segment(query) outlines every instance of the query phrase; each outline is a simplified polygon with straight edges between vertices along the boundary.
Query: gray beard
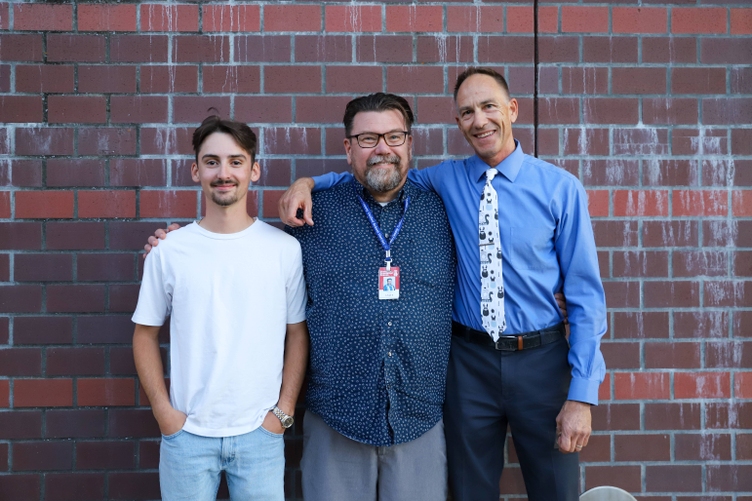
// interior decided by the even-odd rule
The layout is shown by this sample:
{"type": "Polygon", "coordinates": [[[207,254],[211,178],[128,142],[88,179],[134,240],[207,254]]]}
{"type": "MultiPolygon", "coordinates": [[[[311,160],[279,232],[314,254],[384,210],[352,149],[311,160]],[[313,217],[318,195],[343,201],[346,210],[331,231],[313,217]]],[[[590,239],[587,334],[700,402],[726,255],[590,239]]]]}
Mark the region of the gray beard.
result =
{"type": "Polygon", "coordinates": [[[365,176],[365,180],[368,188],[380,193],[386,193],[398,187],[402,180],[398,166],[401,159],[395,155],[390,156],[381,156],[373,157],[368,160],[365,176]],[[394,162],[389,170],[377,169],[371,167],[375,164],[385,160],[388,162],[394,162]]]}

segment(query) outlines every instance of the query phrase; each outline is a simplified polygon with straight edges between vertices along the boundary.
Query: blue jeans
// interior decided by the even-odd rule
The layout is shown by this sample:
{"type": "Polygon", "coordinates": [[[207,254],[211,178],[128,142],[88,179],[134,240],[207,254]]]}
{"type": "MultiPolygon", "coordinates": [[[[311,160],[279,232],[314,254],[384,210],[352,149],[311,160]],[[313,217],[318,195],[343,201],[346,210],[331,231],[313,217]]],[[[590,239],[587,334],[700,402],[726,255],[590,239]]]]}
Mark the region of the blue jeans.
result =
{"type": "Polygon", "coordinates": [[[162,437],[160,449],[160,487],[163,501],[215,501],[221,474],[224,470],[232,501],[284,501],[284,442],[283,435],[274,434],[260,427],[249,433],[237,436],[218,438],[198,436],[182,430],[172,435],[162,437]]]}

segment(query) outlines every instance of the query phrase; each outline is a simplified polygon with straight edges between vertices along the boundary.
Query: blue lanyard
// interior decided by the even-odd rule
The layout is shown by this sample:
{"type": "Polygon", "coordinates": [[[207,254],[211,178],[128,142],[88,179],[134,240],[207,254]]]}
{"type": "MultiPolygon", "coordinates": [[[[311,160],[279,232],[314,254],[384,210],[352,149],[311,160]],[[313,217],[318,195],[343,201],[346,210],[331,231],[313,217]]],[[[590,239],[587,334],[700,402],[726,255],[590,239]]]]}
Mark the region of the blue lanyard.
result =
{"type": "Polygon", "coordinates": [[[387,270],[389,270],[392,261],[390,253],[391,246],[399,234],[404,222],[405,216],[409,206],[410,197],[408,196],[403,203],[403,211],[402,216],[395,228],[388,243],[370,208],[363,198],[359,195],[357,195],[363,209],[366,214],[373,229],[386,253],[386,257],[385,259],[387,270]]]}

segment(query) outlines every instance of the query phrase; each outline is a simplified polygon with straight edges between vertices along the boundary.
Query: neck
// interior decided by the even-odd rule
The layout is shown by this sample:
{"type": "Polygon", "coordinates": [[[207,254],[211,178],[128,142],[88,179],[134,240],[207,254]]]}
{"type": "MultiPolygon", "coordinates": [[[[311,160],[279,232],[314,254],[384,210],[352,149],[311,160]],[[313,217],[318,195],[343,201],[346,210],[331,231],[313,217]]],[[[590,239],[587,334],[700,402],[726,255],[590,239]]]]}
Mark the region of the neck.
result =
{"type": "Polygon", "coordinates": [[[513,139],[510,146],[509,144],[504,147],[502,151],[492,157],[484,157],[478,156],[490,167],[496,167],[514,152],[516,148],[516,144],[513,139]]]}
{"type": "Polygon", "coordinates": [[[227,234],[236,233],[245,230],[255,222],[255,218],[247,214],[245,198],[229,207],[220,206],[208,201],[205,217],[199,223],[202,228],[214,233],[227,234]]]}

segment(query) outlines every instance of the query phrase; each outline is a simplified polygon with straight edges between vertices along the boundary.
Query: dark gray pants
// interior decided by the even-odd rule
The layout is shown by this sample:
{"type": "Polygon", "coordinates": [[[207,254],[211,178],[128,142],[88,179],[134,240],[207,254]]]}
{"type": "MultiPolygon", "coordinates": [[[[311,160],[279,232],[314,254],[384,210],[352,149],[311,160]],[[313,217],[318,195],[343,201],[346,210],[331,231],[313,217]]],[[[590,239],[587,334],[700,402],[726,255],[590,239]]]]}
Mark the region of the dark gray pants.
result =
{"type": "Polygon", "coordinates": [[[515,352],[500,352],[453,336],[448,372],[444,417],[446,432],[450,487],[454,501],[497,501],[499,497],[499,481],[503,467],[503,453],[506,431],[509,424],[530,501],[574,501],[578,499],[579,467],[577,454],[563,454],[554,447],[556,438],[556,418],[566,398],[571,377],[567,357],[569,349],[565,339],[537,348],[515,352]]]}
{"type": "Polygon", "coordinates": [[[316,414],[306,410],[304,418],[304,449],[301,463],[303,492],[305,501],[445,501],[447,497],[446,451],[443,425],[441,421],[427,432],[413,441],[388,447],[377,447],[357,442],[343,436],[330,427],[316,414]]]}

